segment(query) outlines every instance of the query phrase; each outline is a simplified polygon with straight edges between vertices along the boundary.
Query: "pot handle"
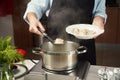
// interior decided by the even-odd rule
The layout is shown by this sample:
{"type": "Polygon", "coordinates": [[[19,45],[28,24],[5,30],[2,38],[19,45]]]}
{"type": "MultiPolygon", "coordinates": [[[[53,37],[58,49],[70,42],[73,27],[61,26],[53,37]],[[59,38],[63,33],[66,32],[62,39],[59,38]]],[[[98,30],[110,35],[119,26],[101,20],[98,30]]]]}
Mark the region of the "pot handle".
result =
{"type": "Polygon", "coordinates": [[[78,54],[86,53],[87,51],[87,47],[83,46],[81,46],[76,50],[78,54]]]}
{"type": "Polygon", "coordinates": [[[41,48],[40,47],[36,47],[32,49],[32,53],[39,55],[43,55],[43,52],[41,48]]]}

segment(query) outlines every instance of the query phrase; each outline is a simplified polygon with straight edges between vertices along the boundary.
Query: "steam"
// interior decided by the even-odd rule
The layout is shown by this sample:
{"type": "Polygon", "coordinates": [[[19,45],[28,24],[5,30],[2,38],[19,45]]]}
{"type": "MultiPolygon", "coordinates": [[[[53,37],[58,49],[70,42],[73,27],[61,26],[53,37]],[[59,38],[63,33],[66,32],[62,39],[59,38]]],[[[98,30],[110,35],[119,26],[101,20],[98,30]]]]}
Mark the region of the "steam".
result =
{"type": "Polygon", "coordinates": [[[74,38],[72,39],[76,40],[75,37],[74,37],[71,35],[67,34],[65,30],[66,30],[66,27],[72,24],[80,23],[79,19],[80,21],[80,17],[77,16],[81,15],[77,13],[80,13],[76,10],[69,8],[64,7],[62,8],[61,8],[57,10],[55,10],[54,14],[53,12],[51,16],[49,16],[50,20],[47,21],[49,21],[48,26],[48,34],[52,37],[54,38],[52,39],[61,38],[67,40],[73,40],[70,38],[74,38]]]}

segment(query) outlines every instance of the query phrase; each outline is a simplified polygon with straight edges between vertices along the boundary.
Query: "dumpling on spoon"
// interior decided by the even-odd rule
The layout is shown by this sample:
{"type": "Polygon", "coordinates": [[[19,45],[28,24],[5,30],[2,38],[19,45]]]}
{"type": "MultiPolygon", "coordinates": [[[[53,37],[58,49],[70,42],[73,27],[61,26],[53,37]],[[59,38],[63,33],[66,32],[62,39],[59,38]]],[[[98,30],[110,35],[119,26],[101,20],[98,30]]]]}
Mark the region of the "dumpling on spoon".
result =
{"type": "Polygon", "coordinates": [[[56,41],[55,39],[54,44],[64,44],[64,40],[60,38],[56,38],[56,41]]]}

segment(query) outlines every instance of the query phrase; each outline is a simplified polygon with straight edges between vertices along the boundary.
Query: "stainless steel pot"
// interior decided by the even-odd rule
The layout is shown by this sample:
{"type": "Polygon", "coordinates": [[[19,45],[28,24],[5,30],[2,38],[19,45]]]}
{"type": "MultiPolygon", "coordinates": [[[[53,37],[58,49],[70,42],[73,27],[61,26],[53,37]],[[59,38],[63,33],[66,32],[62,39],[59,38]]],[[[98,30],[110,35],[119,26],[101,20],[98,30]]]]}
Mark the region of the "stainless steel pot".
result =
{"type": "Polygon", "coordinates": [[[74,42],[68,41],[64,41],[64,44],[53,44],[50,42],[48,42],[44,43],[42,47],[43,51],[43,56],[42,54],[43,58],[43,63],[44,67],[50,70],[54,70],[58,71],[65,70],[69,70],[75,67],[77,63],[77,55],[80,54],[85,53],[87,50],[88,49],[84,46],[78,46],[80,45],[74,42]]]}

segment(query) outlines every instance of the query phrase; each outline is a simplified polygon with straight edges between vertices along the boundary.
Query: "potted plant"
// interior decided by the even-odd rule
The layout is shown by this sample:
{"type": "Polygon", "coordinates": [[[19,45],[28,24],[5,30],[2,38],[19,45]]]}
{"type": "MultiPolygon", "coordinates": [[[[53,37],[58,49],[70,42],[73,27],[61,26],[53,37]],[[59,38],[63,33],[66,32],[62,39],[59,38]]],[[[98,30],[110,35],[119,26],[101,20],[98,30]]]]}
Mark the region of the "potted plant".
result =
{"type": "Polygon", "coordinates": [[[11,42],[12,37],[9,36],[4,38],[2,37],[0,37],[0,76],[1,74],[0,79],[5,80],[15,80],[12,78],[14,78],[12,74],[10,68],[11,70],[11,65],[17,61],[22,61],[23,63],[24,57],[21,53],[20,55],[20,51],[19,51],[15,48],[16,47],[12,45],[11,42]]]}

